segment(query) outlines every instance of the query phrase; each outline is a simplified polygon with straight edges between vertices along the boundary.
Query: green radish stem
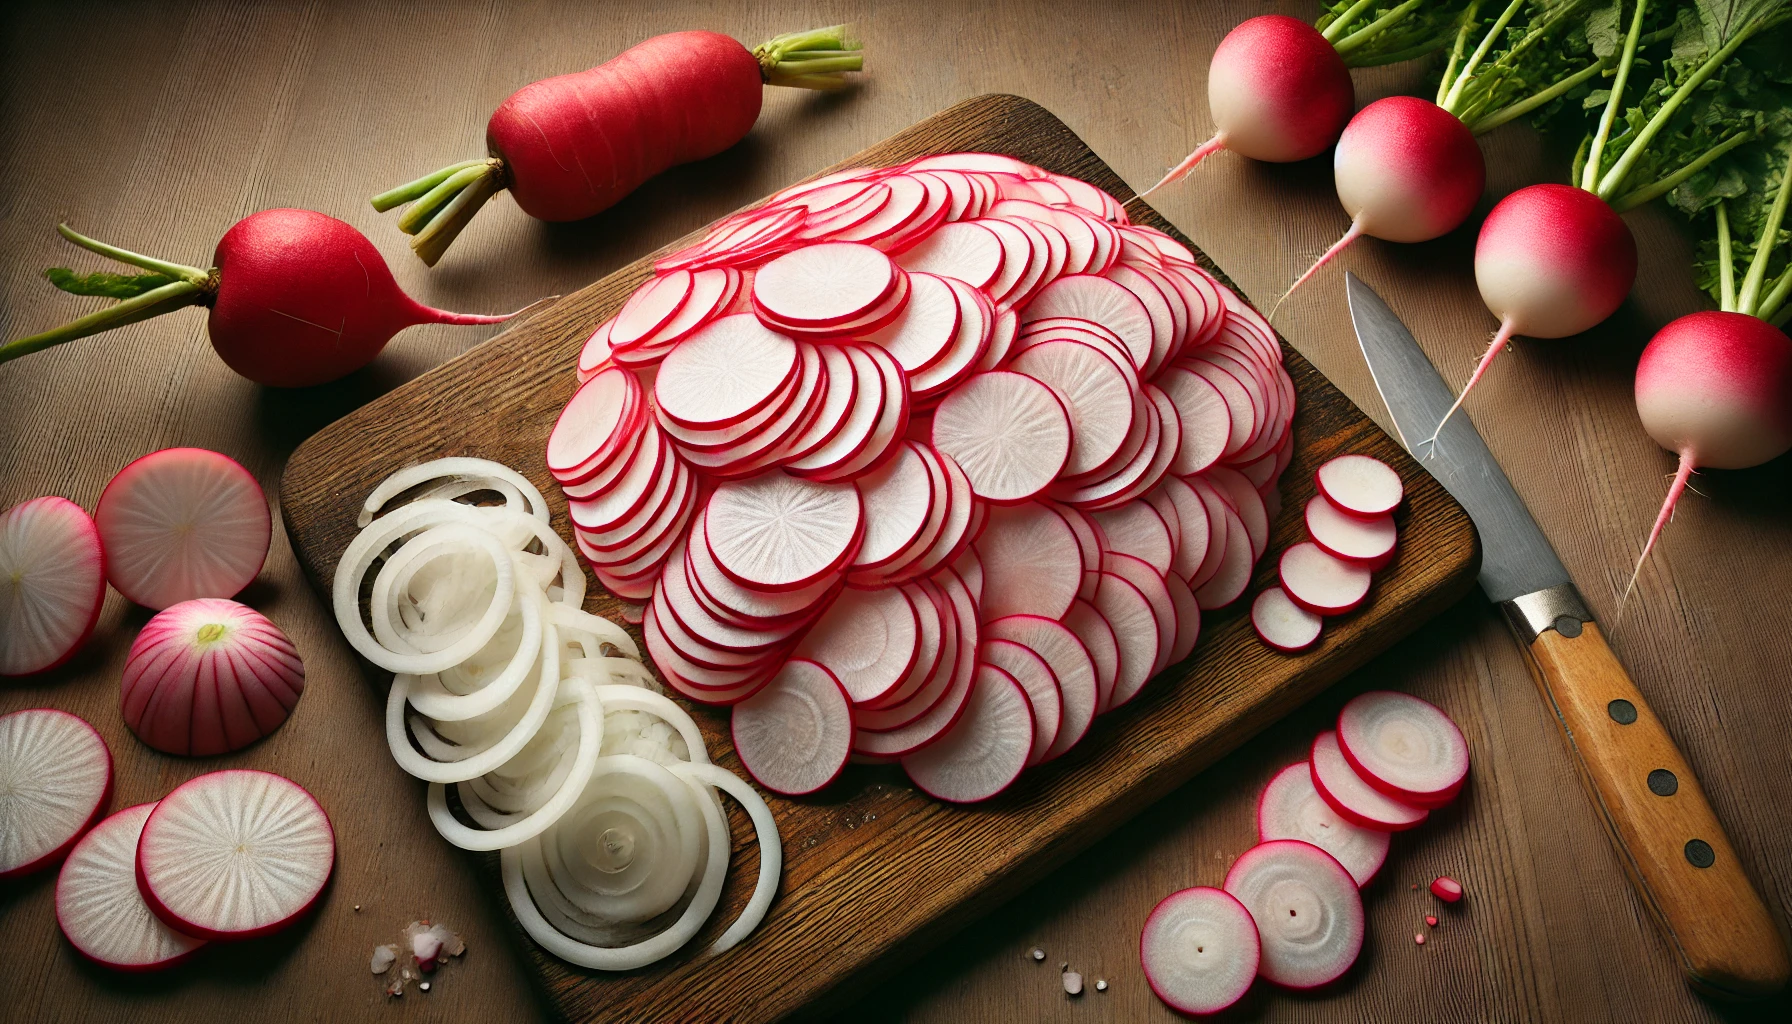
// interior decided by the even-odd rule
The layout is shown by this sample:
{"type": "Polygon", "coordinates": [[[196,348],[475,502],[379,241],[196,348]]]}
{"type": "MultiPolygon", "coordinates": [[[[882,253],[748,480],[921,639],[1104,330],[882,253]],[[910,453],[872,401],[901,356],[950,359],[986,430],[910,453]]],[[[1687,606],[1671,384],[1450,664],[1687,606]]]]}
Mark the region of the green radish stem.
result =
{"type": "Polygon", "coordinates": [[[1367,43],[1399,21],[1420,4],[1421,0],[1406,0],[1368,25],[1335,42],[1334,47],[1341,55],[1345,55],[1367,43]]]}
{"type": "Polygon", "coordinates": [[[1760,297],[1770,255],[1776,246],[1780,229],[1785,217],[1789,200],[1792,196],[1792,149],[1789,149],[1789,158],[1766,222],[1756,243],[1756,250],[1736,299],[1736,312],[1760,316],[1760,297]]]}
{"type": "Polygon", "coordinates": [[[1375,2],[1375,0],[1357,0],[1350,7],[1326,24],[1321,31],[1322,36],[1328,41],[1335,42],[1344,29],[1375,2]]]}
{"type": "Polygon", "coordinates": [[[386,212],[400,205],[420,198],[457,172],[486,163],[485,159],[472,159],[448,166],[416,180],[373,197],[371,202],[376,212],[386,212]]]}
{"type": "Polygon", "coordinates": [[[1464,63],[1440,106],[1455,113],[1455,106],[1482,61],[1526,0],[1512,0],[1511,4],[1501,13],[1475,50],[1464,63]]]}
{"type": "Polygon", "coordinates": [[[1716,204],[1716,219],[1719,255],[1720,309],[1727,311],[1734,310],[1736,299],[1733,262],[1733,250],[1726,201],[1721,199],[1716,204]]]}
{"type": "Polygon", "coordinates": [[[1637,189],[1611,200],[1610,204],[1616,212],[1622,213],[1653,200],[1667,193],[1730,151],[1757,137],[1753,132],[1739,131],[1708,151],[1677,170],[1650,185],[1637,189]]]}
{"type": "Polygon", "coordinates": [[[1473,0],[1466,10],[1441,78],[1435,100],[1440,107],[1444,105],[1458,68],[1463,58],[1463,51],[1470,33],[1476,21],[1480,0],[1473,0]]]}
{"type": "Polygon", "coordinates": [[[1587,164],[1583,171],[1580,187],[1593,192],[1598,182],[1599,163],[1612,127],[1622,103],[1622,98],[1636,52],[1647,5],[1646,0],[1637,0],[1633,16],[1617,71],[1591,145],[1587,164]]]}

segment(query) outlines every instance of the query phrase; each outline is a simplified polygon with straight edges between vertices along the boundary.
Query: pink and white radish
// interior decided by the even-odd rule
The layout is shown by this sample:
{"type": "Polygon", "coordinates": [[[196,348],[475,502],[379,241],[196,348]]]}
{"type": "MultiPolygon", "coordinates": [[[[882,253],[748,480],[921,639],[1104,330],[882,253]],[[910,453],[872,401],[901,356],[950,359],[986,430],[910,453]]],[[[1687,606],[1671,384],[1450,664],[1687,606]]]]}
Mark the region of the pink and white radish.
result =
{"type": "Polygon", "coordinates": [[[236,602],[218,598],[200,598],[176,604],[152,617],[132,644],[124,668],[121,699],[124,721],[143,742],[167,754],[213,756],[240,749],[271,733],[284,722],[304,690],[304,663],[287,637],[264,615],[236,602]]]}
{"type": "Polygon", "coordinates": [[[971,803],[989,799],[1008,787],[1018,776],[1031,755],[1034,730],[1032,712],[1026,694],[1011,675],[991,665],[979,665],[976,672],[968,703],[961,718],[936,741],[902,759],[902,767],[913,783],[933,797],[952,803],[971,803]]]}
{"type": "Polygon", "coordinates": [[[65,712],[39,707],[0,715],[0,880],[22,875],[56,864],[78,840],[106,811],[113,789],[113,760],[103,739],[86,721],[65,712]]]}
{"type": "Polygon", "coordinates": [[[850,562],[863,534],[862,506],[857,489],[849,485],[815,483],[774,471],[746,481],[730,482],[717,488],[706,506],[705,538],[720,570],[741,585],[771,591],[793,591],[807,587],[850,562]]]}
{"type": "Polygon", "coordinates": [[[108,484],[96,506],[95,521],[107,552],[107,571],[111,584],[133,602],[159,610],[194,598],[232,598],[252,582],[263,566],[271,540],[271,517],[266,497],[253,476],[237,462],[219,453],[197,448],[169,448],[146,455],[125,466],[108,484]]]}
{"type": "Polygon", "coordinates": [[[58,875],[55,893],[56,916],[61,931],[78,953],[95,964],[124,972],[143,972],[167,969],[188,960],[206,941],[174,930],[151,912],[138,887],[135,869],[136,852],[143,825],[156,805],[153,801],[116,812],[99,823],[76,844],[58,875]]]}
{"type": "Polygon", "coordinates": [[[998,504],[1016,504],[1041,493],[1063,470],[1072,451],[1071,419],[1065,401],[1050,386],[1018,373],[999,371],[975,375],[955,389],[935,410],[932,428],[932,445],[962,467],[977,497],[998,504]]]}
{"type": "Polygon", "coordinates": [[[1140,939],[1140,962],[1154,995],[1179,1013],[1199,1015],[1216,1014],[1236,1004],[1250,988],[1260,970],[1262,947],[1258,926],[1244,904],[1227,891],[1209,887],[1196,887],[1174,892],[1159,902],[1148,915],[1140,939]]]}
{"type": "Polygon", "coordinates": [[[853,728],[847,693],[833,674],[817,662],[796,658],[787,661],[764,689],[733,707],[730,734],[743,766],[762,787],[789,796],[807,795],[828,786],[844,768],[852,746],[853,728]]]}
{"type": "Polygon", "coordinates": [[[1369,884],[1384,864],[1391,844],[1390,833],[1357,826],[1339,816],[1321,796],[1313,783],[1310,763],[1302,762],[1283,769],[1273,778],[1260,796],[1257,807],[1258,843],[1291,838],[1310,843],[1329,853],[1349,872],[1360,888],[1369,884]]]}
{"type": "Polygon", "coordinates": [[[1390,832],[1407,830],[1424,822],[1429,815],[1428,809],[1407,804],[1383,793],[1359,776],[1340,750],[1336,730],[1327,730],[1316,737],[1310,750],[1313,784],[1322,797],[1345,820],[1364,828],[1390,832]]]}
{"type": "Polygon", "coordinates": [[[1298,653],[1312,647],[1318,640],[1323,629],[1322,617],[1295,602],[1282,587],[1272,587],[1263,591],[1254,599],[1251,611],[1251,621],[1254,629],[1264,643],[1277,650],[1287,653],[1298,653]]]}
{"type": "Polygon", "coordinates": [[[1353,698],[1341,710],[1336,731],[1341,754],[1364,782],[1399,801],[1417,807],[1439,807],[1454,798],[1468,775],[1469,747],[1454,722],[1433,704],[1407,694],[1390,691],[1370,691],[1353,698]]]}
{"type": "Polygon", "coordinates": [[[0,677],[30,675],[60,667],[79,651],[91,634],[105,597],[106,565],[99,533],[85,511],[65,498],[47,496],[20,503],[0,517],[0,677]]]}
{"type": "Polygon", "coordinates": [[[1336,859],[1315,845],[1297,840],[1283,839],[1261,843],[1239,857],[1227,874],[1224,888],[1246,908],[1257,925],[1262,946],[1259,974],[1274,984],[1297,990],[1314,989],[1337,980],[1357,961],[1367,929],[1363,907],[1355,879],[1336,859]]]}
{"type": "Polygon", "coordinates": [[[1365,518],[1345,513],[1323,495],[1316,495],[1308,501],[1303,514],[1304,523],[1313,542],[1328,553],[1340,559],[1361,563],[1372,569],[1379,568],[1392,558],[1397,542],[1397,527],[1391,515],[1372,518],[1365,518]]]}

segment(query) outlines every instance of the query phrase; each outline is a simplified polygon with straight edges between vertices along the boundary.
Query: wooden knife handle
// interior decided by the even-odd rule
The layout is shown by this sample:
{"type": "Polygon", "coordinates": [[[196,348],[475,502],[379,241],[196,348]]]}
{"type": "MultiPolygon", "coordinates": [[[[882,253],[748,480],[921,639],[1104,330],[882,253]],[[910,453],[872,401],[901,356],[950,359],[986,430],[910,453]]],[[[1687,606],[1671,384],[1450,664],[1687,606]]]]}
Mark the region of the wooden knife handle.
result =
{"type": "Polygon", "coordinates": [[[1764,903],[1753,888],[1689,765],[1611,650],[1596,623],[1588,622],[1571,638],[1552,628],[1539,633],[1528,650],[1533,677],[1557,718],[1587,790],[1633,882],[1695,987],[1719,997],[1751,998],[1779,991],[1792,971],[1786,948],[1764,903]]]}

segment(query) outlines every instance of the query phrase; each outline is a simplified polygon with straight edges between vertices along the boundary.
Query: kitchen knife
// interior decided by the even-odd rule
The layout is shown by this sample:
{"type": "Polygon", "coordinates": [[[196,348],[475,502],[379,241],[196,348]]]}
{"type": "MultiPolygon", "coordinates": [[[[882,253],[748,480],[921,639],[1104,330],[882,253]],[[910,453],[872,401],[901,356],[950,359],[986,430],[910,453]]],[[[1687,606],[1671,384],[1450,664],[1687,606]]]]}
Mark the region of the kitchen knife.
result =
{"type": "Polygon", "coordinates": [[[1539,692],[1557,720],[1589,797],[1636,889],[1695,986],[1714,995],[1744,998],[1771,994],[1785,985],[1792,966],[1767,908],[1750,883],[1690,767],[1606,642],[1558,557],[1466,415],[1458,410],[1433,443],[1414,449],[1413,440],[1428,438],[1455,398],[1400,320],[1374,291],[1348,272],[1345,280],[1353,325],[1369,367],[1403,444],[1468,512],[1483,542],[1480,587],[1501,608],[1520,643],[1539,692]]]}

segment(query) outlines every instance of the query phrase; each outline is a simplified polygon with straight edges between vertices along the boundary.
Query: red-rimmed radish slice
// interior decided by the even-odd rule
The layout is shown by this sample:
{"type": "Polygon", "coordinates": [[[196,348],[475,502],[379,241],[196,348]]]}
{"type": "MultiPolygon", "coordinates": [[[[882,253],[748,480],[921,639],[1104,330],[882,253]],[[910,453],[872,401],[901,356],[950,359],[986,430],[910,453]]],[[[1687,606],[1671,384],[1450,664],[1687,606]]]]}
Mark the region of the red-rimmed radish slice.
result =
{"type": "Polygon", "coordinates": [[[1201,478],[1193,478],[1194,489],[1202,493],[1211,520],[1224,520],[1224,536],[1215,528],[1209,554],[1212,558],[1217,550],[1217,561],[1210,576],[1198,586],[1191,580],[1198,602],[1205,611],[1228,605],[1242,596],[1249,584],[1253,566],[1249,537],[1244,524],[1235,511],[1221,499],[1216,491],[1201,478]]]}
{"type": "Polygon", "coordinates": [[[1220,394],[1227,408],[1230,424],[1227,440],[1221,458],[1230,459],[1245,449],[1261,428],[1258,416],[1259,405],[1253,401],[1250,391],[1233,373],[1211,362],[1191,358],[1178,361],[1176,366],[1203,378],[1220,394]]]}
{"type": "Polygon", "coordinates": [[[1198,642],[1201,630],[1201,609],[1193,593],[1184,580],[1171,571],[1162,576],[1175,611],[1177,626],[1169,661],[1177,664],[1189,656],[1198,642]]]}
{"type": "Polygon", "coordinates": [[[953,560],[971,542],[973,521],[988,508],[974,498],[967,477],[951,458],[928,448],[931,459],[938,464],[945,480],[948,497],[948,509],[937,536],[914,560],[903,567],[903,578],[930,574],[953,560]]]}
{"type": "Polygon", "coordinates": [[[22,875],[56,864],[105,811],[113,789],[113,764],[110,752],[96,730],[81,718],[55,709],[37,708],[0,715],[0,880],[22,875]]]}
{"type": "Polygon", "coordinates": [[[1318,546],[1337,558],[1368,563],[1372,566],[1391,556],[1397,543],[1397,531],[1391,514],[1373,518],[1363,518],[1344,513],[1322,496],[1315,495],[1305,506],[1304,519],[1309,535],[1318,546]]]}
{"type": "Polygon", "coordinates": [[[1019,684],[1027,696],[1034,730],[1032,747],[1026,763],[1029,767],[1042,761],[1054,741],[1062,723],[1062,696],[1050,667],[1030,649],[1007,640],[987,639],[979,649],[980,660],[1001,670],[1019,684]]]}
{"type": "Polygon", "coordinates": [[[1162,515],[1167,504],[1172,509],[1176,519],[1175,551],[1171,571],[1180,576],[1193,588],[1197,574],[1206,559],[1211,539],[1211,526],[1205,505],[1196,490],[1180,478],[1172,476],[1166,478],[1148,499],[1162,515]]]}
{"type": "Polygon", "coordinates": [[[630,436],[614,454],[600,460],[589,463],[587,468],[596,467],[590,476],[577,482],[561,482],[562,493],[570,500],[581,500],[593,498],[609,490],[633,466],[635,458],[644,451],[656,458],[661,440],[661,431],[653,417],[642,415],[637,417],[630,431],[630,436]]]}
{"type": "Polygon", "coordinates": [[[702,509],[698,509],[691,528],[687,554],[679,554],[687,570],[687,578],[697,592],[725,608],[738,620],[770,626],[786,624],[804,617],[823,600],[836,582],[830,578],[824,578],[804,588],[783,592],[772,592],[742,586],[720,569],[707,542],[707,513],[702,509]]]}
{"type": "Polygon", "coordinates": [[[852,564],[854,569],[876,568],[892,562],[920,538],[936,501],[946,501],[946,494],[935,495],[933,478],[927,459],[915,443],[905,442],[894,457],[880,469],[856,481],[864,508],[865,528],[864,538],[852,564]]]}
{"type": "Polygon", "coordinates": [[[943,278],[930,274],[918,273],[910,276],[910,298],[903,311],[892,323],[864,339],[866,343],[877,345],[893,356],[906,372],[912,375],[940,360],[951,346],[959,328],[961,311],[955,292],[943,278]]]}
{"type": "Polygon", "coordinates": [[[1150,565],[1135,557],[1117,552],[1109,552],[1102,558],[1103,585],[1107,575],[1117,576],[1132,584],[1148,602],[1156,625],[1157,646],[1148,673],[1153,676],[1169,664],[1177,636],[1177,614],[1164,579],[1150,565]]]}
{"type": "Polygon", "coordinates": [[[1147,563],[1161,576],[1169,572],[1174,558],[1170,528],[1156,509],[1145,501],[1135,500],[1110,510],[1091,513],[1092,518],[1101,529],[1108,550],[1130,555],[1147,563]]]}
{"type": "Polygon", "coordinates": [[[817,345],[823,364],[824,392],[819,410],[798,436],[789,441],[781,457],[788,464],[806,459],[845,431],[861,386],[851,357],[846,349],[835,345],[817,345]]]}
{"type": "Polygon", "coordinates": [[[1071,609],[1063,618],[1063,624],[1075,634],[1088,653],[1095,671],[1097,688],[1097,713],[1104,713],[1110,709],[1119,671],[1118,643],[1113,629],[1097,609],[1086,600],[1080,598],[1073,602],[1071,609]]]}
{"type": "Polygon", "coordinates": [[[791,471],[805,475],[824,473],[850,463],[870,444],[885,416],[888,391],[885,374],[878,361],[865,346],[849,345],[839,348],[848,358],[854,381],[854,393],[851,405],[834,433],[808,454],[793,458],[785,467],[791,471]]]}
{"type": "Polygon", "coordinates": [[[898,235],[924,215],[929,205],[929,192],[920,178],[898,173],[884,178],[878,183],[889,190],[890,198],[876,214],[857,224],[830,232],[829,239],[836,241],[853,241],[877,244],[898,235]]]}
{"type": "Polygon", "coordinates": [[[977,374],[965,380],[935,410],[932,435],[933,446],[954,459],[966,474],[977,497],[1000,504],[1020,503],[1044,490],[1061,473],[1072,448],[1071,421],[1063,401],[1046,385],[1023,374],[998,371],[977,374]]]}
{"type": "Polygon", "coordinates": [[[1023,688],[1008,673],[986,663],[977,667],[965,712],[950,729],[923,749],[902,758],[903,769],[916,786],[935,798],[952,803],[971,803],[989,799],[1008,787],[1027,764],[1034,736],[1033,715],[1023,688]]]}
{"type": "Polygon", "coordinates": [[[1133,396],[1127,380],[1108,358],[1090,346],[1072,340],[1047,341],[1027,348],[1010,361],[1009,368],[1052,387],[1063,400],[1071,420],[1072,443],[1070,454],[1059,475],[1075,478],[1100,469],[1119,451],[1133,420],[1133,396]]]}
{"type": "Polygon", "coordinates": [[[111,584],[134,603],[159,610],[195,597],[233,597],[259,575],[271,541],[271,517],[266,497],[253,476],[242,465],[217,452],[195,448],[168,448],[142,457],[123,468],[106,487],[96,507],[94,519],[106,557],[107,574],[111,584]]]}
{"type": "Polygon", "coordinates": [[[1356,880],[1329,853],[1309,843],[1288,839],[1261,843],[1240,856],[1228,873],[1224,888],[1242,903],[1256,923],[1263,949],[1258,973],[1272,983],[1294,990],[1316,989],[1341,977],[1355,962],[1361,950],[1367,925],[1356,880]]]}
{"type": "Polygon", "coordinates": [[[650,502],[663,501],[668,497],[677,464],[670,445],[655,425],[648,423],[645,429],[658,436],[658,444],[649,437],[626,470],[609,488],[589,499],[569,499],[569,515],[575,526],[583,531],[603,532],[618,527],[646,508],[651,513],[650,502]]]}
{"type": "Polygon", "coordinates": [[[680,269],[655,278],[634,292],[617,314],[610,332],[611,347],[622,348],[637,344],[673,319],[690,295],[693,287],[693,276],[689,271],[680,269]]]}
{"type": "Polygon", "coordinates": [[[1092,659],[1078,637],[1060,622],[1031,615],[1012,615],[988,622],[983,631],[984,639],[1010,641],[1032,650],[1050,667],[1059,687],[1062,703],[1062,717],[1058,735],[1044,757],[1048,761],[1062,755],[1083,738],[1092,722],[1099,696],[1092,659]]]}
{"type": "Polygon", "coordinates": [[[1077,595],[1080,599],[1089,600],[1094,596],[1098,580],[1096,575],[1100,570],[1102,557],[1107,549],[1105,537],[1088,514],[1073,506],[1045,499],[1040,503],[1060,515],[1072,529],[1077,541],[1083,574],[1077,595]]]}
{"type": "Polygon", "coordinates": [[[959,327],[948,348],[936,362],[912,375],[909,383],[917,401],[932,402],[975,371],[990,342],[997,316],[988,298],[976,289],[961,282],[947,280],[960,307],[959,327]]]}
{"type": "MultiPolygon", "coordinates": [[[[892,727],[910,719],[891,716],[878,716],[870,713],[890,711],[903,705],[921,691],[934,676],[942,658],[947,637],[945,631],[949,608],[942,608],[943,597],[932,581],[916,581],[894,587],[905,594],[917,615],[919,647],[915,662],[901,682],[887,694],[861,706],[871,723],[881,727],[892,727]]],[[[855,724],[859,719],[859,708],[855,708],[855,724]]]]}
{"type": "Polygon", "coordinates": [[[941,576],[937,589],[941,603],[942,641],[940,657],[929,678],[908,700],[885,709],[855,709],[855,751],[878,756],[903,756],[937,741],[965,712],[974,683],[978,637],[975,606],[961,582],[948,572],[941,576]]]}
{"type": "Polygon", "coordinates": [[[1044,254],[1036,250],[1033,237],[1016,224],[1001,219],[991,218],[973,222],[992,232],[1004,247],[1003,264],[996,277],[984,289],[996,303],[1011,307],[1018,305],[1027,276],[1033,271],[1036,259],[1042,259],[1044,254]]]}
{"type": "Polygon", "coordinates": [[[1450,801],[1461,788],[1469,769],[1469,748],[1458,727],[1441,709],[1419,698],[1394,691],[1368,691],[1352,699],[1341,710],[1337,728],[1340,750],[1359,776],[1375,788],[1400,801],[1420,807],[1438,807],[1450,801]]]}
{"type": "Polygon", "coordinates": [[[1461,883],[1447,876],[1440,876],[1430,884],[1429,891],[1438,898],[1446,902],[1453,903],[1460,901],[1464,893],[1461,883]]]}
{"type": "Polygon", "coordinates": [[[1258,842],[1289,839],[1307,842],[1328,852],[1349,872],[1359,888],[1368,885],[1385,862],[1391,843],[1391,836],[1388,832],[1362,828],[1340,817],[1320,795],[1313,784],[1310,764],[1304,761],[1285,768],[1272,779],[1260,796],[1257,807],[1258,842]]]}
{"type": "Polygon", "coordinates": [[[1160,643],[1159,627],[1150,602],[1132,582],[1116,574],[1102,573],[1093,605],[1110,627],[1117,644],[1118,672],[1108,708],[1121,706],[1136,696],[1150,678],[1160,643]]]}
{"type": "Polygon", "coordinates": [[[802,325],[844,324],[880,304],[896,285],[900,271],[885,253],[871,246],[847,242],[833,242],[807,246],[787,253],[759,268],[753,283],[753,300],[758,309],[780,321],[802,325]]]}
{"type": "Polygon", "coordinates": [[[1226,891],[1210,887],[1195,887],[1175,892],[1161,900],[1147,917],[1140,939],[1141,965],[1154,994],[1172,1009],[1184,1014],[1203,1015],[1221,1012],[1241,1000],[1256,978],[1261,960],[1261,942],[1257,925],[1243,903],[1226,891]]]}
{"type": "Polygon", "coordinates": [[[599,325],[582,348],[577,367],[578,380],[582,384],[597,373],[614,365],[612,360],[613,352],[610,336],[615,322],[613,317],[599,325]]]}
{"type": "Polygon", "coordinates": [[[989,339],[982,354],[972,368],[976,371],[985,371],[997,369],[1005,362],[1017,338],[1019,330],[1019,316],[1013,309],[999,310],[993,321],[989,339]]]}
{"type": "Polygon", "coordinates": [[[636,417],[643,398],[640,382],[631,371],[618,367],[611,367],[598,372],[584,382],[567,403],[549,436],[546,452],[548,470],[564,483],[577,483],[599,473],[635,434],[636,417]]]}
{"type": "Polygon", "coordinates": [[[753,696],[735,705],[731,715],[731,739],[744,767],[763,788],[795,797],[815,792],[830,784],[845,767],[852,743],[853,727],[846,693],[830,671],[812,661],[794,657],[775,674],[770,683],[753,696]]]}
{"type": "Polygon", "coordinates": [[[1372,575],[1366,567],[1333,556],[1312,542],[1303,542],[1285,550],[1278,565],[1281,586],[1295,603],[1319,615],[1340,615],[1355,609],[1366,599],[1372,575]]]}
{"type": "Polygon", "coordinates": [[[241,749],[280,727],[304,690],[304,667],[295,648],[279,628],[257,611],[227,599],[207,598],[178,603],[150,619],[131,646],[122,676],[121,701],[124,720],[141,741],[165,753],[196,756],[215,755],[241,749]]]}
{"type": "Polygon", "coordinates": [[[1062,619],[1081,588],[1084,569],[1080,545],[1071,524],[1059,513],[1034,501],[1022,505],[992,508],[987,524],[975,545],[984,570],[982,610],[987,620],[1018,614],[1035,614],[1051,619],[1062,619]]]}
{"type": "Polygon", "coordinates": [[[706,540],[720,570],[741,585],[765,590],[782,591],[802,589],[849,563],[862,535],[861,505],[857,490],[851,486],[816,483],[773,471],[748,480],[725,483],[715,490],[706,507],[706,540]]]}
{"type": "Polygon", "coordinates": [[[1216,489],[1239,516],[1249,539],[1253,562],[1262,555],[1267,546],[1269,526],[1267,510],[1262,498],[1245,476],[1227,466],[1214,466],[1202,477],[1216,489]]]}
{"type": "Polygon", "coordinates": [[[798,371],[799,354],[794,340],[766,328],[748,314],[739,314],[716,320],[677,345],[661,364],[653,393],[659,412],[685,425],[700,429],[720,428],[745,419],[771,403],[798,371]]]}
{"type": "Polygon", "coordinates": [[[23,502],[0,516],[0,676],[21,676],[46,671],[66,663],[90,637],[105,597],[106,567],[98,530],[83,509],[62,497],[46,496],[23,502]]]}
{"type": "Polygon", "coordinates": [[[123,972],[144,972],[165,969],[181,963],[207,942],[171,929],[152,913],[139,891],[135,870],[135,856],[142,827],[156,803],[150,802],[122,810],[101,821],[76,844],[58,875],[55,893],[56,914],[59,927],[76,951],[93,963],[123,972]]]}
{"type": "Polygon", "coordinates": [[[1104,277],[1089,275],[1072,275],[1060,278],[1040,290],[1026,307],[1022,316],[1022,324],[1051,317],[1073,317],[1093,321],[1111,331],[1120,338],[1134,367],[1142,369],[1148,362],[1152,351],[1153,325],[1150,314],[1138,297],[1121,285],[1104,277]]]}
{"type": "Polygon", "coordinates": [[[862,346],[861,350],[873,365],[882,391],[881,410],[868,438],[853,456],[829,468],[799,474],[824,482],[850,481],[874,471],[895,454],[903,441],[912,409],[910,393],[903,370],[889,354],[873,346],[862,346]]]}
{"type": "Polygon", "coordinates": [[[1207,470],[1222,457],[1230,441],[1232,429],[1232,412],[1224,397],[1207,379],[1182,366],[1173,365],[1157,378],[1156,382],[1176,407],[1182,427],[1182,444],[1169,471],[1179,476],[1188,476],[1207,470]]]}
{"type": "Polygon", "coordinates": [[[1403,485],[1397,473],[1385,463],[1368,456],[1358,455],[1343,455],[1330,460],[1317,469],[1315,479],[1319,492],[1345,513],[1366,518],[1378,517],[1392,512],[1403,498],[1403,485]]]}
{"type": "Polygon", "coordinates": [[[328,817],[311,794],[293,781],[269,772],[237,769],[207,773],[176,788],[158,803],[145,822],[135,855],[138,885],[151,910],[167,924],[189,935],[221,942],[246,939],[275,932],[296,921],[314,906],[330,876],[335,858],[334,836],[328,817]]]}
{"type": "Polygon", "coordinates": [[[1131,292],[1146,310],[1150,326],[1150,347],[1145,362],[1140,365],[1140,372],[1149,378],[1167,361],[1178,341],[1173,312],[1169,302],[1158,285],[1133,265],[1123,263],[1110,270],[1103,276],[1131,292]]]}
{"type": "Polygon", "coordinates": [[[999,238],[984,225],[969,222],[943,224],[923,241],[903,254],[899,261],[902,267],[912,273],[920,272],[958,279],[976,288],[984,288],[991,283],[1002,268],[1005,251],[999,238]]]}
{"type": "Polygon", "coordinates": [[[853,703],[870,703],[890,693],[909,674],[921,652],[920,623],[917,611],[903,590],[892,587],[876,590],[845,589],[808,632],[797,649],[800,654],[827,669],[853,703]]]}
{"type": "Polygon", "coordinates": [[[1344,757],[1335,731],[1329,730],[1316,736],[1310,752],[1313,783],[1322,797],[1344,819],[1360,827],[1388,832],[1408,830],[1420,824],[1430,815],[1428,810],[1403,803],[1378,791],[1359,776],[1344,757]]]}
{"type": "Polygon", "coordinates": [[[1308,649],[1318,641],[1323,628],[1323,618],[1295,603],[1281,587],[1272,587],[1261,592],[1253,601],[1251,612],[1251,622],[1259,638],[1268,646],[1285,653],[1297,653],[1308,649]]]}
{"type": "MultiPolygon", "coordinates": [[[[689,336],[722,312],[734,297],[742,282],[742,272],[732,267],[715,267],[694,272],[691,291],[676,314],[658,329],[642,339],[637,348],[657,350],[662,354],[679,341],[689,336]]],[[[629,352],[618,351],[618,362],[629,360],[629,352]]]]}

